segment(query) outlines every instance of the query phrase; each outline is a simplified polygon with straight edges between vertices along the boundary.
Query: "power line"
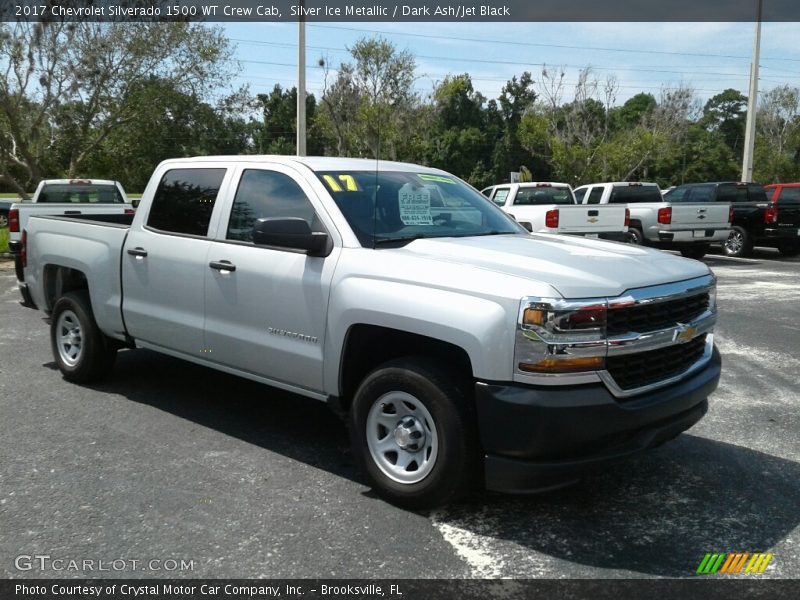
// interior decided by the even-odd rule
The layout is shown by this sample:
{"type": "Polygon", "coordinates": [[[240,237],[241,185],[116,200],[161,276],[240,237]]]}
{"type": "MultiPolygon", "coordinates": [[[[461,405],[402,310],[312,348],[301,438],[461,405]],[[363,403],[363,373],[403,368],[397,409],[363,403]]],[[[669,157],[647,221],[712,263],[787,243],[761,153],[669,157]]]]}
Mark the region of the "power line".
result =
{"type": "MultiPolygon", "coordinates": [[[[751,60],[750,56],[731,55],[708,53],[698,53],[650,50],[636,49],[638,50],[599,47],[552,44],[506,40],[485,39],[413,33],[361,29],[339,26],[314,24],[309,27],[341,30],[372,34],[394,35],[432,39],[443,39],[470,42],[513,45],[519,46],[542,47],[583,50],[660,55],[706,57],[751,60]]],[[[800,59],[769,57],[762,57],[762,60],[770,60],[800,62],[800,59]]]]}
{"type": "MultiPolygon", "coordinates": [[[[591,70],[615,71],[622,70],[637,72],[677,74],[717,75],[722,76],[740,76],[740,74],[727,72],[693,71],[682,70],[678,71],[667,70],[656,67],[644,66],[635,67],[623,66],[598,67],[590,65],[591,70]]],[[[414,53],[415,58],[434,60],[499,65],[506,65],[534,67],[546,67],[547,63],[539,63],[524,61],[511,61],[437,56],[418,54],[414,53]]],[[[269,42],[236,38],[230,39],[237,42],[276,47],[292,47],[295,45],[289,43],[269,42]]],[[[307,46],[307,48],[341,53],[347,53],[349,51],[337,48],[314,46],[307,46]]],[[[578,65],[565,64],[561,65],[551,65],[555,68],[586,68],[586,65],[578,65]]],[[[720,68],[720,65],[710,66],[700,66],[694,65],[693,68],[720,68]]]]}

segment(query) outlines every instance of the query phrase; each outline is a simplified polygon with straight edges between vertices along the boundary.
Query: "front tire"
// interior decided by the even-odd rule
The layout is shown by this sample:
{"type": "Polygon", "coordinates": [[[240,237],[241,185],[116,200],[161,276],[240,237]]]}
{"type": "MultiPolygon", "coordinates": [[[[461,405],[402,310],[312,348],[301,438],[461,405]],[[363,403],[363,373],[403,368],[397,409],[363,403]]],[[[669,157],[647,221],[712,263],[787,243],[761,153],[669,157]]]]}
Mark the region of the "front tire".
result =
{"type": "Polygon", "coordinates": [[[728,239],[724,242],[723,247],[724,252],[727,256],[736,257],[742,257],[747,255],[751,252],[753,245],[749,235],[745,229],[739,226],[732,226],[728,239]]]}
{"type": "Polygon", "coordinates": [[[55,361],[64,378],[69,381],[77,383],[85,383],[98,380],[107,375],[112,368],[116,357],[116,347],[99,329],[94,319],[87,291],[68,292],[56,302],[51,315],[51,345],[55,361]]]}
{"type": "Polygon", "coordinates": [[[355,457],[370,479],[376,492],[393,503],[413,509],[431,508],[454,500],[472,488],[479,472],[480,462],[474,414],[470,407],[465,384],[460,384],[459,379],[434,360],[420,358],[392,360],[377,368],[366,377],[357,390],[349,416],[351,441],[355,457]]]}

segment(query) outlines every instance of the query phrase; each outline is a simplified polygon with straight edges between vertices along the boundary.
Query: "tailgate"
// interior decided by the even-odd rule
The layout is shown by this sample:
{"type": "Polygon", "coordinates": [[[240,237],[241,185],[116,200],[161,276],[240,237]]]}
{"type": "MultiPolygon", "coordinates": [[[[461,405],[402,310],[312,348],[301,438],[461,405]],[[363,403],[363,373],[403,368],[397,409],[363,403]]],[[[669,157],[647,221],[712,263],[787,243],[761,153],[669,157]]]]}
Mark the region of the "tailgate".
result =
{"type": "Polygon", "coordinates": [[[730,204],[725,202],[711,203],[671,203],[672,213],[671,222],[673,226],[683,226],[676,228],[691,229],[727,229],[729,226],[729,212],[730,204]]]}
{"type": "Polygon", "coordinates": [[[587,234],[625,232],[625,205],[576,205],[572,206],[558,206],[560,214],[558,233],[587,234]]]}
{"type": "Polygon", "coordinates": [[[777,206],[778,210],[777,221],[778,230],[795,230],[796,235],[800,236],[800,199],[796,200],[785,200],[781,199],[777,206]]]}

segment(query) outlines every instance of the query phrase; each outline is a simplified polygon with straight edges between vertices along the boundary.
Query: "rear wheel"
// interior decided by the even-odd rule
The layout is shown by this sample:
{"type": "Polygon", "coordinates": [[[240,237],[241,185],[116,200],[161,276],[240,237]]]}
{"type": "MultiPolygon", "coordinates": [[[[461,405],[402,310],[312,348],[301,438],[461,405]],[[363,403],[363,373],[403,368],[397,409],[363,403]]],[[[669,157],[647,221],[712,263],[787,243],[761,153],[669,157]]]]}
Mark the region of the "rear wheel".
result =
{"type": "Polygon", "coordinates": [[[680,253],[685,257],[695,259],[699,259],[706,255],[709,249],[709,244],[693,244],[681,248],[680,253]]]}
{"type": "Polygon", "coordinates": [[[782,242],[778,247],[779,252],[784,256],[795,256],[800,254],[800,243],[782,242]]]}
{"type": "Polygon", "coordinates": [[[434,507],[448,502],[465,493],[474,485],[480,464],[474,416],[469,407],[465,386],[460,384],[457,377],[435,361],[424,358],[391,360],[370,373],[361,384],[355,395],[350,413],[350,431],[354,455],[371,480],[376,492],[393,503],[416,509],[434,507]]]}
{"type": "Polygon", "coordinates": [[[99,329],[94,319],[88,294],[84,291],[66,293],[55,304],[51,317],[51,343],[54,357],[57,365],[65,379],[79,383],[94,381],[108,374],[113,366],[116,356],[116,346],[99,329]]]}
{"type": "Polygon", "coordinates": [[[727,256],[738,257],[746,256],[752,249],[752,241],[749,235],[745,229],[739,226],[732,226],[728,239],[724,242],[723,247],[724,252],[727,256]]]}
{"type": "Polygon", "coordinates": [[[628,232],[628,239],[629,243],[637,245],[644,245],[644,237],[641,229],[634,227],[629,227],[628,232]]]}

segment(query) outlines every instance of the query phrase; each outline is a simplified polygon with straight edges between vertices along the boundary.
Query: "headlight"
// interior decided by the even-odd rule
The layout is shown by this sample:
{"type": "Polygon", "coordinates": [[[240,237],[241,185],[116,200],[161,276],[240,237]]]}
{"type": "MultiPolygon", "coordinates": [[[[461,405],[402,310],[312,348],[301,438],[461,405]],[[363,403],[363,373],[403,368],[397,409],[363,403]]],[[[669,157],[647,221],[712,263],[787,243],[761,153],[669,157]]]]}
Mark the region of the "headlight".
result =
{"type": "Polygon", "coordinates": [[[606,349],[605,336],[607,305],[605,300],[567,301],[560,299],[528,298],[522,300],[519,320],[515,358],[517,370],[524,373],[551,374],[600,370],[604,368],[606,349]]]}

